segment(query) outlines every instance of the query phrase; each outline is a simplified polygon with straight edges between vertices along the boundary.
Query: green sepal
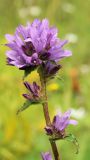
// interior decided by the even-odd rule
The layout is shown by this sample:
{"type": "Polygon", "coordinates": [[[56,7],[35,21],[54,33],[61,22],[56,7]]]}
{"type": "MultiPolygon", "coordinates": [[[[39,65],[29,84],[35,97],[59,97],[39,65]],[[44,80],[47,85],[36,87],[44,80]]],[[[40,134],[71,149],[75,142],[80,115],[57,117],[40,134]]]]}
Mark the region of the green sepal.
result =
{"type": "Polygon", "coordinates": [[[79,145],[78,141],[74,135],[72,134],[67,134],[69,135],[65,136],[64,140],[65,139],[68,141],[72,142],[76,147],[76,154],[80,153],[79,152],[79,145]]]}

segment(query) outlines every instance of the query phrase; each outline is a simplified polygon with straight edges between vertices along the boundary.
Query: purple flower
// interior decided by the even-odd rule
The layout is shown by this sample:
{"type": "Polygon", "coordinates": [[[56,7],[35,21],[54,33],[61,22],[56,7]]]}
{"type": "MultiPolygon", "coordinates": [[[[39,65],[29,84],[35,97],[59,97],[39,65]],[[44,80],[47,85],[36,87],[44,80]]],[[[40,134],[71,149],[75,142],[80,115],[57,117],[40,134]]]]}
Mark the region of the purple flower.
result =
{"type": "Polygon", "coordinates": [[[54,76],[61,67],[61,65],[57,64],[58,63],[47,61],[49,62],[47,62],[43,64],[43,68],[44,74],[46,78],[54,76]]]}
{"type": "Polygon", "coordinates": [[[51,154],[48,152],[40,154],[42,155],[42,159],[45,160],[52,160],[51,154]]]}
{"type": "Polygon", "coordinates": [[[27,82],[24,82],[25,87],[28,89],[29,93],[27,94],[23,94],[24,98],[25,98],[32,101],[39,101],[40,99],[40,86],[37,85],[36,82],[32,82],[34,83],[32,85],[27,82]]]}
{"type": "Polygon", "coordinates": [[[77,125],[77,121],[75,120],[70,119],[71,111],[72,110],[69,110],[63,114],[61,112],[60,115],[58,115],[54,116],[52,124],[49,128],[48,125],[45,129],[48,135],[52,135],[54,133],[56,135],[60,136],[61,138],[64,137],[65,133],[65,129],[66,129],[68,125],[72,124],[73,125],[77,125]]]}
{"type": "Polygon", "coordinates": [[[34,23],[29,24],[25,27],[21,25],[18,27],[17,27],[15,32],[14,35],[6,34],[6,38],[8,41],[9,42],[5,45],[12,49],[6,52],[7,57],[7,61],[9,65],[12,65],[17,67],[20,69],[24,69],[32,67],[35,68],[44,62],[52,61],[56,62],[60,60],[65,57],[71,56],[71,51],[67,50],[64,50],[63,47],[67,42],[67,40],[62,40],[57,37],[57,33],[58,33],[57,29],[54,27],[50,27],[47,19],[44,19],[41,21],[37,19],[36,19],[32,22],[34,23]]]}

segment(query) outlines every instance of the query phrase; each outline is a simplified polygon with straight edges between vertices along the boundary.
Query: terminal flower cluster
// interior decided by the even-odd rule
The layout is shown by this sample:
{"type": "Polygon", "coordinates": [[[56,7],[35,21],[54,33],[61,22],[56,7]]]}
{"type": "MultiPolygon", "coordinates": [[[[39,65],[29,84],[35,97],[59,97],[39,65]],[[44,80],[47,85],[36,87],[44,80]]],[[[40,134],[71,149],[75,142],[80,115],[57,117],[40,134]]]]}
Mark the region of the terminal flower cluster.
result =
{"type": "Polygon", "coordinates": [[[46,65],[46,69],[48,65],[49,66],[51,67],[50,69],[48,69],[49,74],[56,73],[60,68],[60,66],[56,63],[60,60],[65,57],[71,56],[71,51],[63,49],[63,46],[69,42],[66,40],[62,40],[57,37],[58,33],[58,29],[49,25],[49,21],[46,19],[44,19],[41,21],[37,19],[35,19],[30,25],[30,23],[25,27],[21,25],[17,27],[15,32],[14,35],[6,34],[6,38],[8,41],[9,42],[5,44],[11,49],[6,52],[7,58],[7,63],[10,65],[18,67],[19,69],[26,70],[27,68],[31,69],[35,69],[42,64],[46,65]],[[55,68],[52,72],[51,69],[52,61],[53,63],[54,61],[55,68]],[[51,72],[53,73],[50,73],[51,72]]]}

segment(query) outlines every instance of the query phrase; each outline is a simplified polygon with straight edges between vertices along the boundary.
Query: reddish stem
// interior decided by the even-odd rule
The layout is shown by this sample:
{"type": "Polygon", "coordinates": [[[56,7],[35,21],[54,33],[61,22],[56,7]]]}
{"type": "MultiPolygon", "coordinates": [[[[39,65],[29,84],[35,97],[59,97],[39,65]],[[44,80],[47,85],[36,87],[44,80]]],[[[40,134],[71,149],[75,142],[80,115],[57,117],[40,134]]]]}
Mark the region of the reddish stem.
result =
{"type": "MultiPolygon", "coordinates": [[[[47,126],[50,126],[51,124],[51,122],[48,109],[47,95],[46,90],[46,81],[44,76],[40,71],[39,75],[40,75],[41,84],[42,92],[45,102],[43,104],[43,110],[46,123],[47,126]]],[[[49,138],[52,149],[52,151],[54,155],[55,160],[60,160],[60,159],[57,147],[55,141],[53,141],[50,139],[49,138]]]]}

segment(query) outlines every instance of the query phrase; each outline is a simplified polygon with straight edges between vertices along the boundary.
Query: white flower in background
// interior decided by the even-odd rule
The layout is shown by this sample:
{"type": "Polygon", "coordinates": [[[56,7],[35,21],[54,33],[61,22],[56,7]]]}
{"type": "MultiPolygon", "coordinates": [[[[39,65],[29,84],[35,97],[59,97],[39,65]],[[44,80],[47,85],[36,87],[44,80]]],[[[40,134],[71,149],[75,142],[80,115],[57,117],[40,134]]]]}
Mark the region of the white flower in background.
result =
{"type": "MultiPolygon", "coordinates": [[[[81,119],[85,117],[86,113],[85,109],[82,107],[78,108],[80,109],[70,108],[71,112],[71,116],[77,119],[81,119]]],[[[62,109],[61,105],[60,107],[59,105],[55,111],[55,114],[58,114],[60,116],[62,111],[61,107],[62,109]]]]}
{"type": "Polygon", "coordinates": [[[76,8],[73,4],[69,3],[63,3],[62,6],[62,10],[67,13],[71,13],[70,14],[74,12],[75,12],[76,8]]]}
{"type": "Polygon", "coordinates": [[[80,109],[76,109],[72,108],[71,111],[71,116],[77,119],[81,119],[85,117],[86,113],[85,109],[82,107],[78,108],[80,109]]]}
{"type": "Polygon", "coordinates": [[[20,18],[26,18],[28,15],[28,9],[26,8],[22,8],[18,10],[18,15],[19,13],[20,18]]]}
{"type": "Polygon", "coordinates": [[[90,73],[90,66],[85,64],[84,66],[83,64],[80,68],[81,73],[86,74],[90,73]]]}
{"type": "Polygon", "coordinates": [[[61,108],[63,107],[59,106],[58,107],[56,106],[55,114],[58,114],[60,116],[62,111],[61,108]]]}
{"type": "Polygon", "coordinates": [[[78,41],[78,36],[76,34],[72,33],[68,33],[67,35],[66,33],[65,39],[66,39],[71,43],[77,43],[78,41]]]}
{"type": "Polygon", "coordinates": [[[37,17],[38,16],[41,14],[41,8],[38,6],[32,6],[30,7],[22,8],[18,10],[18,15],[19,13],[20,18],[25,18],[30,15],[33,16],[37,17]]]}
{"type": "Polygon", "coordinates": [[[33,0],[25,0],[25,4],[29,5],[33,3],[33,0]]]}
{"type": "Polygon", "coordinates": [[[29,15],[30,14],[33,16],[39,16],[41,13],[41,8],[38,6],[32,6],[29,11],[29,15]]]}

